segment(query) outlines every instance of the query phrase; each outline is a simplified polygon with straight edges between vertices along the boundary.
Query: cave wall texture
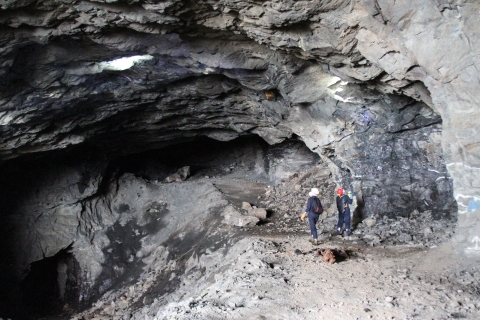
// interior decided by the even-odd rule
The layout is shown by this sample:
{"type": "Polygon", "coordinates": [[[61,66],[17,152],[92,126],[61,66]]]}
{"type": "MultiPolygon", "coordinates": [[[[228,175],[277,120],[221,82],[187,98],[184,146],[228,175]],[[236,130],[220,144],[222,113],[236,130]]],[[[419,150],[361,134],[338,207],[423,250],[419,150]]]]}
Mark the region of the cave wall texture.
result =
{"type": "Polygon", "coordinates": [[[9,226],[18,226],[15,241],[30,244],[20,253],[16,251],[17,265],[24,266],[45,256],[52,256],[73,242],[77,243],[76,257],[85,264],[80,267],[91,273],[84,278],[96,278],[101,270],[87,263],[89,256],[102,256],[102,245],[92,246],[95,227],[118,223],[123,209],[112,204],[122,192],[102,186],[108,178],[108,161],[116,157],[164,147],[204,136],[221,141],[230,141],[242,136],[258,135],[271,145],[290,139],[300,139],[311,150],[327,160],[336,183],[351,188],[365,200],[365,215],[407,215],[413,210],[430,210],[438,217],[446,216],[458,206],[458,225],[454,243],[461,253],[474,260],[480,256],[471,241],[480,234],[480,123],[480,95],[477,68],[480,62],[479,2],[458,0],[392,1],[382,0],[268,1],[207,0],[203,1],[111,0],[84,1],[70,0],[3,0],[0,4],[0,157],[12,174],[4,179],[3,190],[15,179],[15,163],[55,152],[74,150],[91,155],[68,166],[55,165],[31,172],[32,181],[21,188],[25,202],[9,203],[10,194],[5,191],[3,196],[6,235],[9,226]],[[115,60],[141,56],[121,68],[115,60]]]}

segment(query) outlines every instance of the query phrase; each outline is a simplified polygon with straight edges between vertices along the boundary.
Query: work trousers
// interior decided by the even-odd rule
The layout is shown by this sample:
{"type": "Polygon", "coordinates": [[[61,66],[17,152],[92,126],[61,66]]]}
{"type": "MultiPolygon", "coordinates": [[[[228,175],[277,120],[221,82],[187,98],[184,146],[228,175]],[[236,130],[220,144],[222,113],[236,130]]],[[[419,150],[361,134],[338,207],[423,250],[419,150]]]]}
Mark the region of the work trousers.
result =
{"type": "Polygon", "coordinates": [[[343,213],[339,213],[338,226],[338,227],[340,230],[345,222],[345,228],[346,230],[350,230],[351,217],[350,216],[350,209],[348,208],[346,208],[343,213]]]}
{"type": "Polygon", "coordinates": [[[320,215],[315,213],[310,212],[309,214],[308,212],[308,219],[310,227],[310,232],[313,238],[314,239],[318,239],[317,233],[316,224],[318,221],[320,215]]]}

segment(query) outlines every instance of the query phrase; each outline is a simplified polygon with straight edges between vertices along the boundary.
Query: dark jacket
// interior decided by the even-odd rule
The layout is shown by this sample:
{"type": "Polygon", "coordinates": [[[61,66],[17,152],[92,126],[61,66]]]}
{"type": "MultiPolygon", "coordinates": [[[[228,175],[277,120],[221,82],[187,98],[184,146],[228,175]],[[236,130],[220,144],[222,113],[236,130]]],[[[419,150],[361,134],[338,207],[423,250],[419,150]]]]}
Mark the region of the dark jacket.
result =
{"type": "Polygon", "coordinates": [[[353,200],[346,195],[340,196],[337,195],[336,200],[337,209],[339,213],[343,213],[346,209],[349,209],[349,205],[353,203],[353,200]]]}
{"type": "Polygon", "coordinates": [[[313,196],[308,198],[307,204],[305,212],[309,213],[307,214],[313,214],[318,215],[320,214],[316,213],[313,211],[314,207],[314,198],[318,198],[315,196],[313,196]]]}

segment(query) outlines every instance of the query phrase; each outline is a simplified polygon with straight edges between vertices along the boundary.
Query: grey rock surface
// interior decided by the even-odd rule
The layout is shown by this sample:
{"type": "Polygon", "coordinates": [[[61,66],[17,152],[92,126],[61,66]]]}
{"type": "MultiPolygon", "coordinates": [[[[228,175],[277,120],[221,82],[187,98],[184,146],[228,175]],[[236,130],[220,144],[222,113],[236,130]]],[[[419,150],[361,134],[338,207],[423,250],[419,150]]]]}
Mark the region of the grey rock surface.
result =
{"type": "Polygon", "coordinates": [[[204,319],[208,318],[231,319],[259,318],[266,313],[281,318],[299,318],[303,319],[334,318],[341,313],[353,317],[410,317],[415,313],[419,317],[448,317],[453,314],[473,319],[479,315],[479,299],[471,290],[478,284],[480,274],[477,269],[461,267],[455,262],[456,270],[452,273],[445,273],[444,268],[452,262],[444,257],[452,252],[446,247],[421,251],[415,247],[399,247],[360,249],[349,246],[349,258],[331,265],[322,261],[308,242],[297,237],[288,239],[278,238],[271,240],[246,238],[188,260],[188,266],[184,274],[177,274],[184,285],[172,294],[163,296],[150,302],[143,308],[132,311],[126,306],[134,301],[144,287],[149,285],[149,280],[126,289],[114,291],[106,295],[91,308],[71,318],[77,320],[90,318],[107,319],[113,316],[123,319],[169,319],[173,318],[188,319],[204,319]],[[337,284],[341,279],[350,283],[348,291],[337,284]],[[425,256],[435,264],[422,261],[425,256]],[[196,273],[197,268],[205,271],[196,273]],[[115,301],[119,295],[123,298],[115,301]]]}
{"type": "Polygon", "coordinates": [[[223,222],[227,224],[239,227],[243,227],[246,226],[251,227],[257,224],[260,220],[259,218],[253,215],[243,215],[234,208],[230,206],[225,209],[225,210],[223,214],[224,216],[224,220],[223,222]]]}
{"type": "MultiPolygon", "coordinates": [[[[468,177],[474,177],[477,157],[474,147],[477,123],[465,123],[465,115],[474,120],[478,97],[474,79],[470,81],[478,58],[472,45],[475,34],[475,3],[459,1],[446,5],[427,0],[413,13],[408,2],[334,1],[323,3],[295,2],[258,4],[233,1],[182,4],[179,0],[156,4],[144,2],[125,6],[117,1],[83,3],[71,2],[49,3],[26,1],[3,4],[5,35],[2,39],[2,85],[1,108],[3,159],[81,144],[97,145],[109,152],[134,152],[163,146],[199,135],[228,140],[240,135],[257,134],[271,144],[279,143],[295,134],[301,137],[310,149],[322,154],[334,148],[338,157],[345,152],[357,152],[360,160],[356,164],[343,162],[354,176],[365,176],[365,166],[372,167],[363,151],[353,151],[351,146],[343,143],[361,121],[354,110],[363,107],[369,110],[391,108],[398,100],[409,108],[390,119],[384,128],[389,133],[406,131],[442,122],[442,153],[455,186],[455,198],[461,205],[461,212],[475,211],[475,193],[468,177]],[[273,90],[275,99],[265,99],[264,90],[273,90]],[[404,95],[421,102],[417,104],[404,100],[404,95]],[[32,8],[28,15],[18,8],[32,8]],[[349,124],[343,122],[349,117],[356,122],[349,124]],[[349,109],[338,108],[338,100],[349,109]]],[[[385,148],[399,147],[395,142],[375,140],[385,148]]],[[[398,178],[387,173],[389,180],[398,178]]],[[[444,173],[444,168],[431,168],[444,173]]],[[[361,183],[372,185],[368,179],[361,183]]]]}
{"type": "MultiPolygon", "coordinates": [[[[257,234],[301,232],[305,226],[298,224],[297,215],[302,211],[309,188],[319,187],[326,212],[322,217],[325,240],[335,223],[334,190],[342,186],[355,194],[353,219],[358,231],[357,240],[374,247],[386,243],[433,246],[452,238],[456,251],[476,262],[480,257],[477,243],[480,230],[479,78],[478,2],[459,0],[427,0],[412,6],[411,1],[240,1],[234,0],[178,1],[7,1],[0,3],[0,157],[3,174],[1,205],[4,265],[19,282],[32,263],[54,257],[73,245],[74,260],[62,261],[82,271],[82,302],[106,292],[113,286],[112,275],[127,282],[131,263],[138,269],[162,245],[161,257],[174,255],[165,242],[176,244],[193,241],[183,229],[193,229],[198,237],[225,218],[227,231],[250,227],[255,221],[240,213],[242,201],[273,211],[257,234]],[[198,162],[184,154],[175,158],[175,165],[165,159],[160,164],[154,159],[140,171],[116,164],[149,150],[161,150],[168,155],[169,147],[191,148],[198,156],[209,144],[193,145],[200,136],[226,142],[257,135],[267,143],[200,156],[198,162]],[[121,248],[120,230],[130,235],[129,249],[121,248]],[[206,223],[191,226],[186,216],[197,216],[206,223]],[[189,196],[198,198],[201,205],[192,207],[189,196]],[[113,256],[124,261],[104,266],[113,256]],[[70,157],[63,162],[54,162],[54,157],[70,157]],[[229,204],[232,212],[220,217],[229,204]],[[72,159],[81,154],[89,159],[72,159]],[[189,165],[190,173],[180,169],[189,165]]],[[[246,303],[231,300],[223,307],[232,309],[246,303]]],[[[167,275],[175,279],[178,270],[171,265],[167,275]]],[[[114,306],[102,306],[112,314],[114,306]]]]}

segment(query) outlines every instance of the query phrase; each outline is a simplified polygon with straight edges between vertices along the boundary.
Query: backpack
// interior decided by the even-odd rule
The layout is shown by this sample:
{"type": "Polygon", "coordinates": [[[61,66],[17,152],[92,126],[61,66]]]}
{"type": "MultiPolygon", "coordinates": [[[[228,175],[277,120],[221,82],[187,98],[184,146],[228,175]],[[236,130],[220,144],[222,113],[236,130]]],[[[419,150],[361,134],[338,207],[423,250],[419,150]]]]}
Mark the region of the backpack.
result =
{"type": "Polygon", "coordinates": [[[337,194],[336,201],[337,208],[339,213],[343,213],[345,210],[345,203],[343,197],[344,196],[338,196],[337,194]]]}
{"type": "Polygon", "coordinates": [[[313,200],[314,200],[312,204],[312,210],[314,213],[321,214],[323,212],[323,208],[320,199],[316,197],[314,197],[313,200]]]}
{"type": "Polygon", "coordinates": [[[348,207],[349,209],[349,203],[345,201],[344,197],[346,196],[342,195],[344,196],[338,196],[337,194],[336,200],[337,208],[339,212],[339,213],[343,213],[348,207]]]}

